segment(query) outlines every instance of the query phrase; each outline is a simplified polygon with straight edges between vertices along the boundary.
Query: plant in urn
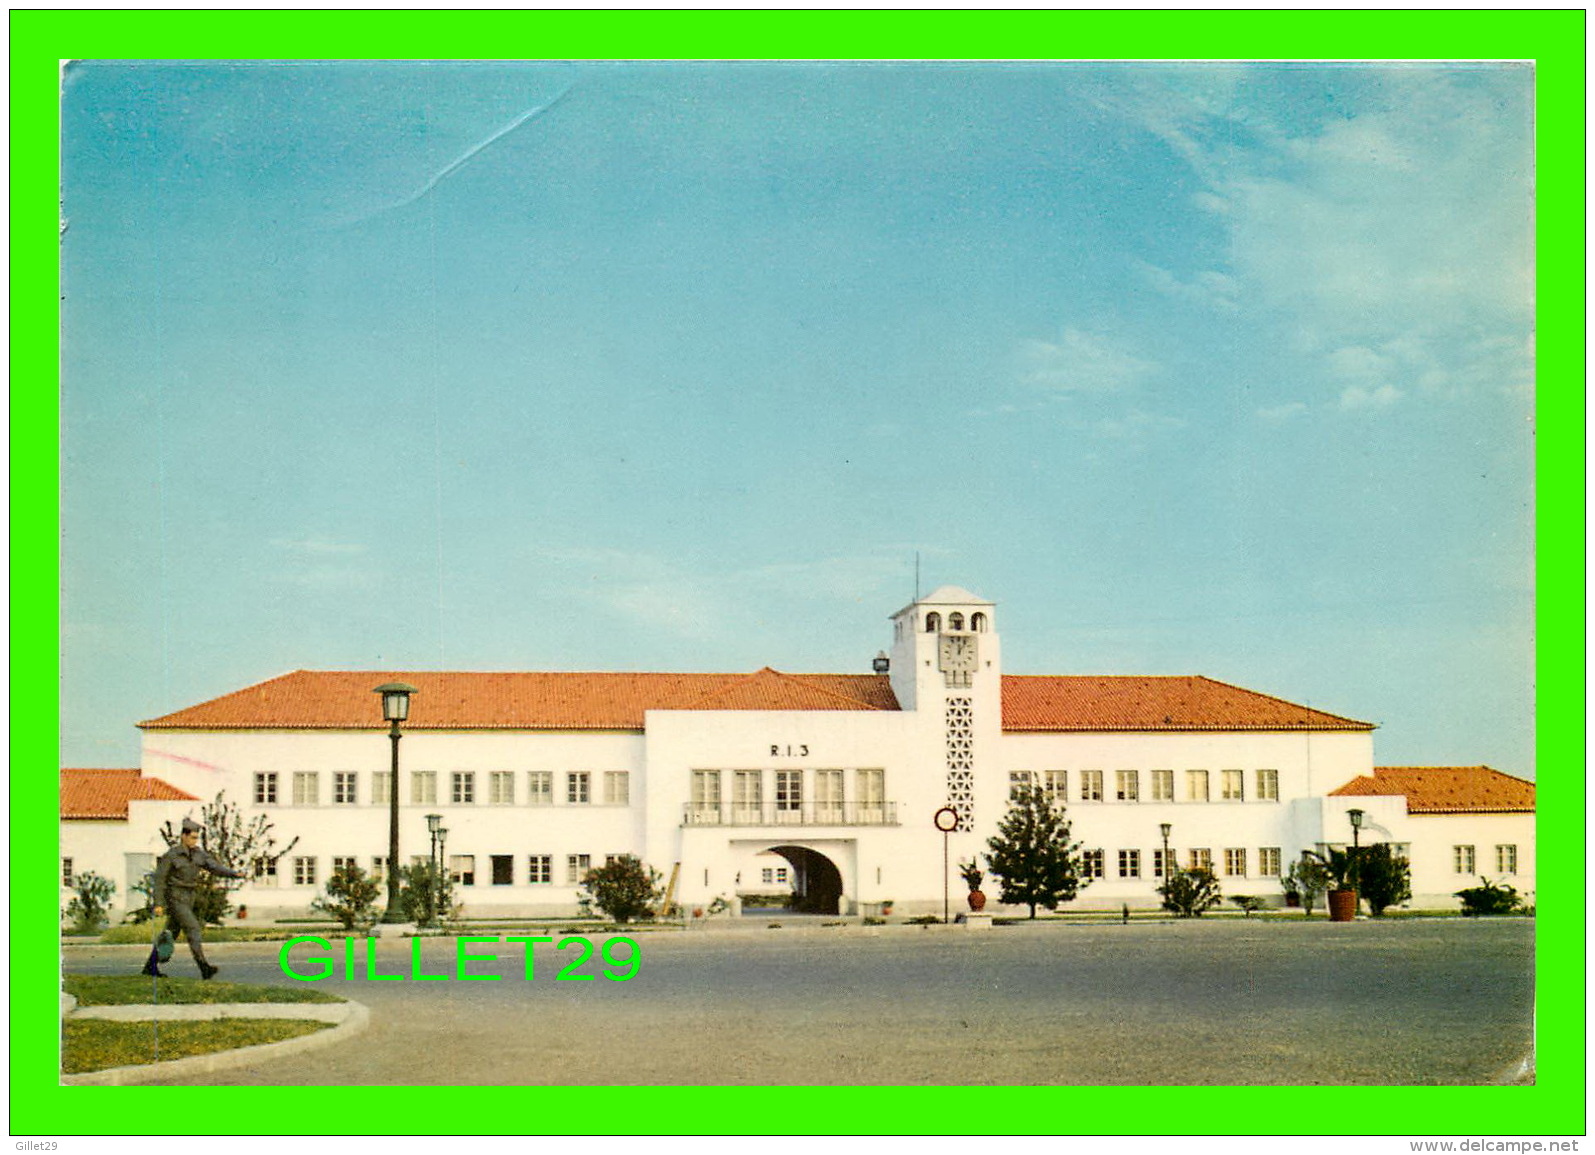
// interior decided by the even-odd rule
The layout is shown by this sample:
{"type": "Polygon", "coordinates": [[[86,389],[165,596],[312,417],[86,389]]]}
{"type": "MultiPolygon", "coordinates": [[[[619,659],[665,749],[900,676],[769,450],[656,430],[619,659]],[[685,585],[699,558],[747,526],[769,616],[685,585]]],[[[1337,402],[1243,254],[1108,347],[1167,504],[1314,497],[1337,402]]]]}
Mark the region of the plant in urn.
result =
{"type": "Polygon", "coordinates": [[[959,864],[960,876],[969,888],[968,902],[971,912],[982,912],[987,900],[983,892],[979,889],[984,877],[983,872],[979,869],[977,860],[973,858],[968,862],[959,864]]]}

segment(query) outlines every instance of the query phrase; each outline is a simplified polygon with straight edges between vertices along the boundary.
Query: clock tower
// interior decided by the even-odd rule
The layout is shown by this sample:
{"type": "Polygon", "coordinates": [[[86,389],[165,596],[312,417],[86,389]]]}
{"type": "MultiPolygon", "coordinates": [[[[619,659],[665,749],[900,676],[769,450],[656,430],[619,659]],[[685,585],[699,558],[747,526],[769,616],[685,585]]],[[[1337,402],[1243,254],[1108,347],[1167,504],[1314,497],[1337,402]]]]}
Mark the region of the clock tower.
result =
{"type": "Polygon", "coordinates": [[[943,586],[895,614],[891,672],[892,685],[901,709],[919,712],[928,727],[935,726],[945,766],[947,804],[959,814],[959,831],[973,829],[976,774],[993,770],[1001,722],[1001,669],[999,640],[995,629],[994,604],[958,587],[943,586]]]}

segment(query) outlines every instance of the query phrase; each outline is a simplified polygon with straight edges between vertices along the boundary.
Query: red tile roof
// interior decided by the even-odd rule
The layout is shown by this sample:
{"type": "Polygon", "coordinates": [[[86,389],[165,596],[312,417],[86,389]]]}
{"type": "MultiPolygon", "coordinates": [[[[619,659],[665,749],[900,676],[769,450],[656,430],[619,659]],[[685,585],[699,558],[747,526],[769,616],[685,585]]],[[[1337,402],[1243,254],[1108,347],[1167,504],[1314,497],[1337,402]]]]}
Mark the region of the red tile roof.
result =
{"type": "Polygon", "coordinates": [[[1099,731],[1281,730],[1372,730],[1373,725],[1298,705],[1201,676],[1003,676],[1003,729],[1010,732],[1099,731]]]}
{"type": "Polygon", "coordinates": [[[60,817],[65,820],[106,819],[126,821],[129,817],[129,802],[134,800],[195,801],[199,799],[159,779],[142,777],[139,768],[119,769],[63,768],[60,773],[60,817]]]}
{"type": "Polygon", "coordinates": [[[1406,795],[1408,814],[1483,813],[1535,813],[1535,784],[1481,765],[1466,767],[1375,767],[1373,776],[1360,776],[1331,792],[1332,796],[1406,795]]]}
{"type": "MultiPolygon", "coordinates": [[[[752,674],[395,672],[297,671],[139,725],[145,729],[383,729],[374,687],[388,681],[405,681],[418,687],[407,725],[410,729],[642,730],[646,710],[898,710],[888,677],[874,674],[784,674],[767,667],[752,674]]],[[[1008,676],[1003,677],[1003,728],[1013,732],[1241,730],[1370,730],[1372,726],[1201,677],[1008,676]]]]}

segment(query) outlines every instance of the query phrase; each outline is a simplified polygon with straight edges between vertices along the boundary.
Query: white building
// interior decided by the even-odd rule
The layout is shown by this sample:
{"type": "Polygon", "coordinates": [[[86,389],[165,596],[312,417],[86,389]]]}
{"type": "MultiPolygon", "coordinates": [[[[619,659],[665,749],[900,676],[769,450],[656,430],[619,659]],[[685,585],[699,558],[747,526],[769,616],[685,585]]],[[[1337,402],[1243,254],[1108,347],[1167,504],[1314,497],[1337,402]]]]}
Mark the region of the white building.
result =
{"type": "Polygon", "coordinates": [[[117,887],[110,906],[114,916],[143,902],[132,889],[153,871],[156,860],[168,848],[159,831],[169,821],[176,829],[187,812],[196,814],[201,800],[159,779],[142,775],[137,768],[97,769],[62,769],[60,781],[60,904],[63,910],[75,895],[74,881],[90,872],[110,881],[117,887]]]}
{"type": "MultiPolygon", "coordinates": [[[[304,910],[342,858],[379,867],[387,848],[390,747],[374,688],[395,679],[417,686],[401,744],[401,845],[404,856],[423,860],[431,850],[424,816],[439,813],[448,832],[446,852],[468,911],[509,915],[572,912],[582,873],[613,855],[632,853],[676,879],[676,898],[688,906],[783,889],[778,870],[823,908],[867,914],[892,901],[898,914],[942,910],[943,840],[932,819],[946,805],[959,815],[948,847],[953,863],[985,850],[1015,783],[1032,782],[1064,799],[1093,876],[1074,908],[1155,907],[1162,866],[1161,823],[1172,825],[1171,848],[1180,865],[1211,864],[1227,893],[1280,897],[1279,875],[1305,848],[1350,841],[1349,808],[1366,810],[1368,837],[1408,843],[1428,861],[1434,837],[1464,845],[1409,810],[1402,792],[1367,788],[1348,799],[1336,789],[1374,776],[1371,725],[1201,677],[1005,676],[995,605],[961,589],[945,586],[894,614],[891,650],[871,674],[494,673],[298,671],[144,723],[142,769],[206,800],[220,792],[269,814],[283,837],[300,839],[275,874],[248,886],[239,899],[263,915],[304,910]]],[[[1414,904],[1456,906],[1452,892],[1476,879],[1425,869],[1414,904]]],[[[1532,836],[1517,838],[1516,886],[1532,890],[1532,836]]]]}

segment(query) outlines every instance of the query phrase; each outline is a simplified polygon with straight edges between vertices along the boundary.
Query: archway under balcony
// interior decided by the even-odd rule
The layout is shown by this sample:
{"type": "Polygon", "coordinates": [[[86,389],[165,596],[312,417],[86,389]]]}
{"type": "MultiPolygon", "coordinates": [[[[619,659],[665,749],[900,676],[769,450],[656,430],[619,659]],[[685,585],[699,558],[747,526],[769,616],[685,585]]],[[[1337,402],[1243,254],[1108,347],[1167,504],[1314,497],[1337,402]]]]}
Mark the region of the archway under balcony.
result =
{"type": "Polygon", "coordinates": [[[769,846],[768,851],[784,858],[791,865],[793,893],[792,908],[799,913],[833,915],[838,914],[844,888],[841,870],[827,855],[810,847],[793,844],[769,846]]]}

